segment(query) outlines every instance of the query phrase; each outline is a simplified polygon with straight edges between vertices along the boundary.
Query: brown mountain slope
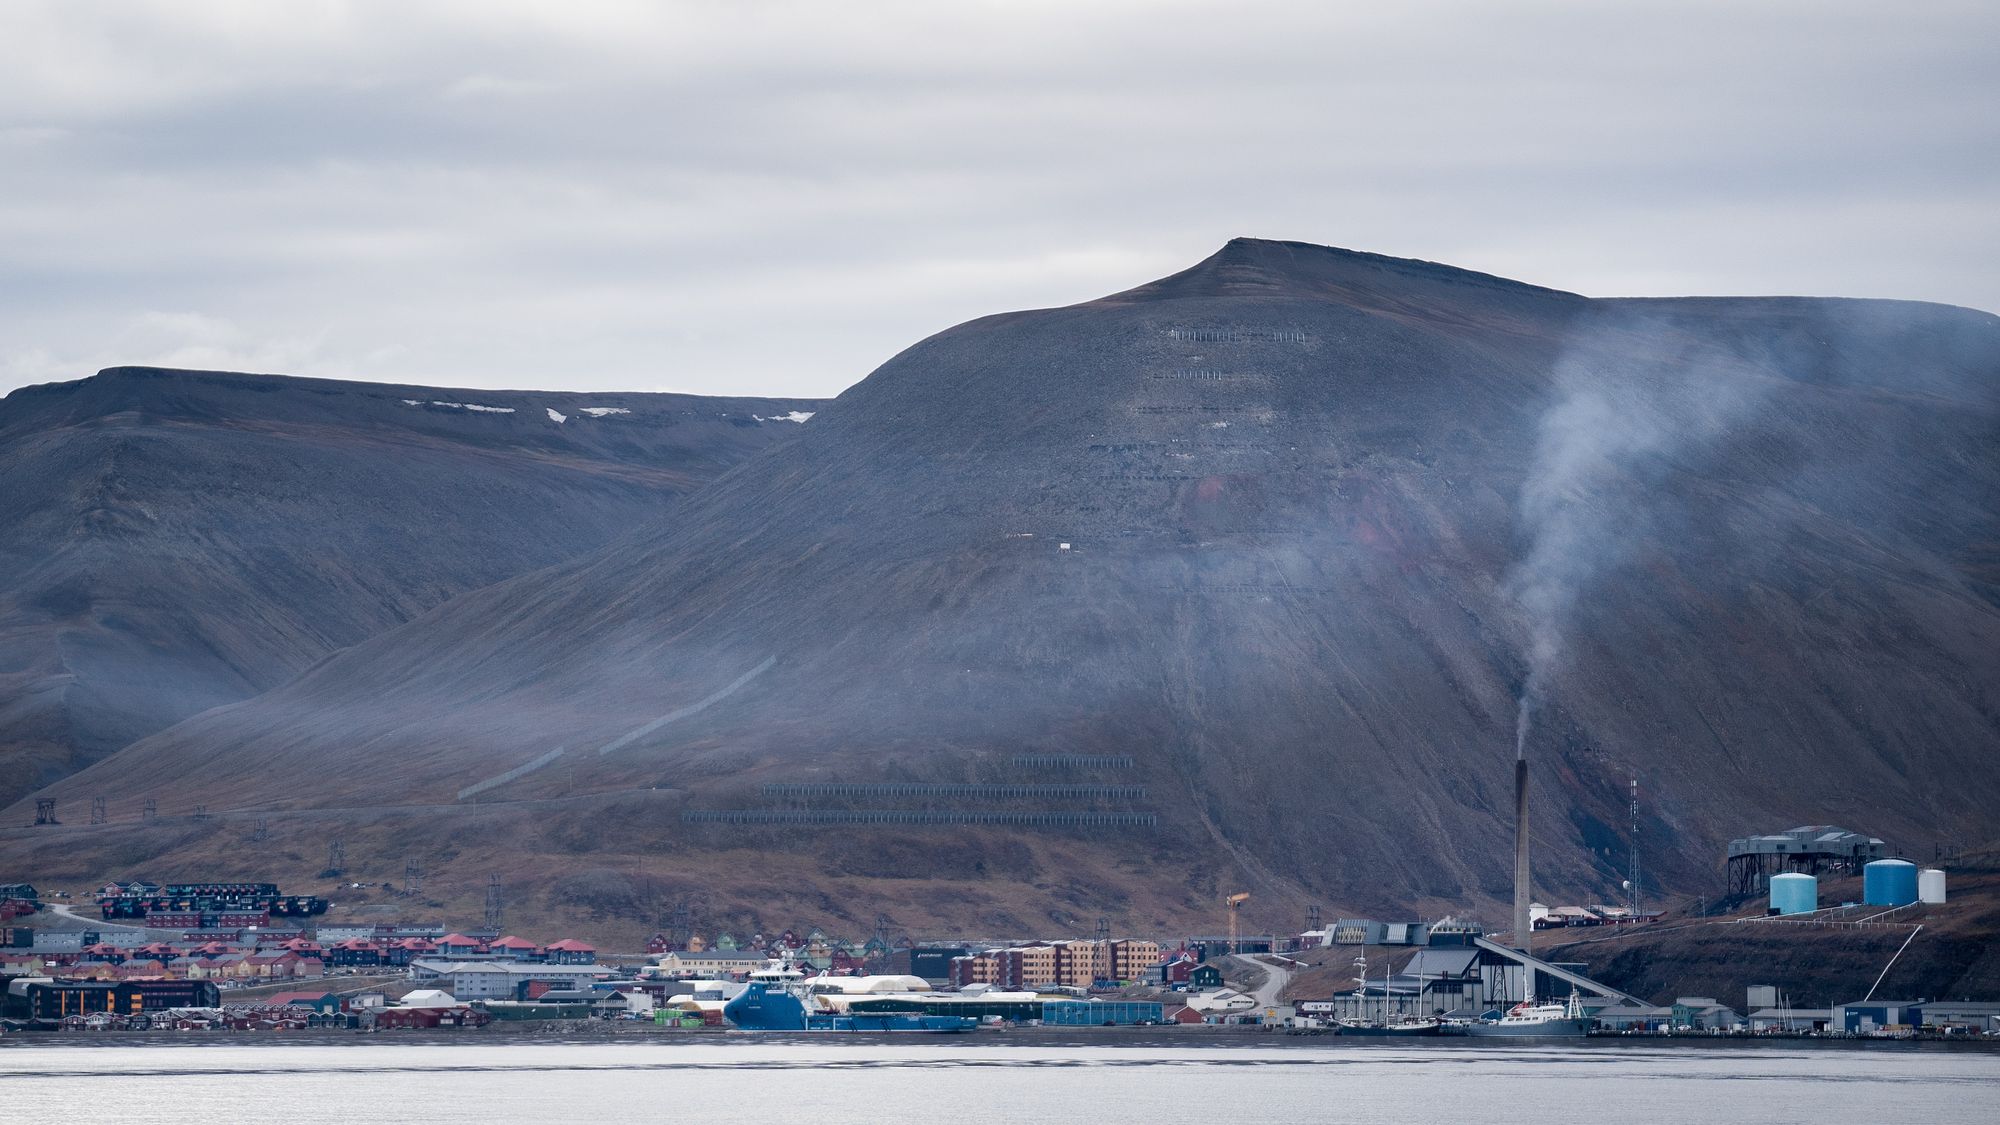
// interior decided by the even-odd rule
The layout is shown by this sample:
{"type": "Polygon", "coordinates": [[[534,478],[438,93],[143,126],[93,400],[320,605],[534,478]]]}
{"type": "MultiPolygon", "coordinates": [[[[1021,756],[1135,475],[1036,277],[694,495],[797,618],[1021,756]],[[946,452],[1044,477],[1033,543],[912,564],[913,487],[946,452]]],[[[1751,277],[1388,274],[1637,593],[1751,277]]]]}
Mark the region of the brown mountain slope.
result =
{"type": "Polygon", "coordinates": [[[116,367],[79,382],[24,388],[0,405],[0,712],[0,798],[11,800],[195,713],[255,695],[337,650],[402,622],[456,594],[593,549],[634,525],[658,521],[664,504],[800,427],[754,419],[815,408],[808,402],[645,394],[615,395],[465,391],[222,373],[116,367]]]}
{"type": "MultiPolygon", "coordinates": [[[[1078,307],[987,317],[923,340],[842,396],[793,441],[716,481],[648,537],[464,597],[251,702],[182,723],[52,791],[260,810],[276,824],[296,810],[425,806],[434,833],[493,814],[464,805],[634,792],[626,818],[561,803],[447,862],[466,887],[533,854],[542,887],[580,869],[665,864],[735,918],[777,909],[868,912],[847,879],[900,877],[930,889],[929,915],[991,931],[1001,918],[1208,916],[1218,887],[1250,887],[1262,908],[1311,901],[1370,911],[1491,905],[1507,893],[1508,787],[1518,699],[1533,684],[1537,865],[1547,893],[1567,900],[1611,894],[1624,863],[1626,782],[1645,779],[1649,868],[1666,887],[1704,882],[1727,837],[1807,821],[1843,823],[1910,844],[1993,835],[2000,605],[1990,571],[2000,473],[2000,320],[1967,309],[1799,298],[1601,302],[1439,266],[1301,245],[1240,240],[1184,274],[1078,307]],[[742,888],[744,847],[791,889],[742,888]],[[765,784],[874,785],[875,789],[765,790],[765,784]],[[951,887],[992,904],[954,908],[951,887]]],[[[382,842],[378,863],[398,866],[412,836],[382,842]]],[[[144,856],[111,831],[98,856],[144,856]]]]}

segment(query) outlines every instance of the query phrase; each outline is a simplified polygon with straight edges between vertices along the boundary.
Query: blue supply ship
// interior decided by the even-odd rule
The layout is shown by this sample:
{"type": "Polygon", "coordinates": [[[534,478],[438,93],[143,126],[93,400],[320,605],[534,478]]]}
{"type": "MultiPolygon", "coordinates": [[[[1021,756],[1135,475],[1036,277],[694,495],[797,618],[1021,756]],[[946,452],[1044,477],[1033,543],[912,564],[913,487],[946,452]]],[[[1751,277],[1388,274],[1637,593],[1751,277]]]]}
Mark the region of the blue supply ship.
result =
{"type": "Polygon", "coordinates": [[[723,1017],[740,1029],[751,1031],[829,1032],[907,1032],[950,1033],[970,1031],[980,1022],[971,1016],[928,1015],[902,1011],[841,1011],[810,1008],[800,994],[800,973],[775,963],[752,975],[743,992],[724,1005],[723,1017]]]}
{"type": "Polygon", "coordinates": [[[970,1031],[978,1026],[978,1020],[972,1017],[923,1015],[908,1013],[880,1013],[852,1012],[844,1014],[808,1011],[802,1000],[788,991],[774,990],[762,982],[753,982],[723,1008],[724,1017],[740,1029],[753,1031],[860,1032],[920,1032],[943,1033],[970,1031]]]}

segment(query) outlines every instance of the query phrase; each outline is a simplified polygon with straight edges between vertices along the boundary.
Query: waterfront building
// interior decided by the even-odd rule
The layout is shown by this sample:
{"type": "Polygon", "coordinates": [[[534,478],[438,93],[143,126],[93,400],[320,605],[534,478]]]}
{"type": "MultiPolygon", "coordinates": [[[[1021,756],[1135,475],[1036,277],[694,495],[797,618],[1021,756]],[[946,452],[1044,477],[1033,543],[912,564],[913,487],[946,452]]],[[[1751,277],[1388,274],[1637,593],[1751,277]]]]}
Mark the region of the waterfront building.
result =
{"type": "Polygon", "coordinates": [[[4,1003],[7,1014],[16,1018],[56,1020],[66,1016],[105,1012],[127,1015],[185,1007],[218,1007],[220,993],[213,983],[202,981],[156,980],[107,982],[37,979],[9,981],[4,1003]]]}
{"type": "Polygon", "coordinates": [[[1753,1010],[1747,1018],[1750,1031],[1757,1033],[1808,1033],[1825,1031],[1832,1023],[1833,1014],[1831,1009],[1794,1008],[1786,1006],[1775,1006],[1753,1010]]]}
{"type": "Polygon", "coordinates": [[[1161,1023],[1166,1020],[1163,1005],[1157,1002],[1085,1000],[1051,1000],[1043,1002],[1041,1018],[1044,1024],[1062,1026],[1124,1026],[1161,1023]]]}
{"type": "Polygon", "coordinates": [[[1922,1026],[1939,1030],[1958,1031],[1974,1034],[2000,1034],[2000,1003],[1963,1001],[1927,1001],[1922,1008],[1922,1026]]]}

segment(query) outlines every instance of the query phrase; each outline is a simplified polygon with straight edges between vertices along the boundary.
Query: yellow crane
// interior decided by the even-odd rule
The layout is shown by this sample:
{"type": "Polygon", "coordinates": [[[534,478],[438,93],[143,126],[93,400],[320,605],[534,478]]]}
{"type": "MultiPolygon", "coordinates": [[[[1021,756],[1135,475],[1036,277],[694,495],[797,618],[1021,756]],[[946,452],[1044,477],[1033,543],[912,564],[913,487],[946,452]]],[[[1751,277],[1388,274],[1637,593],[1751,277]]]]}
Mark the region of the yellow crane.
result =
{"type": "Polygon", "coordinates": [[[1229,939],[1230,946],[1229,952],[1233,954],[1240,952],[1240,933],[1239,912],[1242,903],[1251,897],[1248,892],[1240,892],[1225,898],[1228,909],[1229,939]]]}

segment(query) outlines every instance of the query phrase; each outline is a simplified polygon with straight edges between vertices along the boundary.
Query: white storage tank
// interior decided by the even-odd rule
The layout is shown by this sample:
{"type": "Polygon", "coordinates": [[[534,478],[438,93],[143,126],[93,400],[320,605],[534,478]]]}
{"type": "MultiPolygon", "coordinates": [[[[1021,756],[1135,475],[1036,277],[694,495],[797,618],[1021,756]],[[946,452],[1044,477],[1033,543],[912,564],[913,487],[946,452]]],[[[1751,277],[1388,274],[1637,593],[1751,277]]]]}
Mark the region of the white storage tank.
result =
{"type": "Polygon", "coordinates": [[[1925,904],[1945,904],[1947,891],[1946,874],[1942,869],[1923,869],[1918,876],[1918,901],[1925,904]]]}

